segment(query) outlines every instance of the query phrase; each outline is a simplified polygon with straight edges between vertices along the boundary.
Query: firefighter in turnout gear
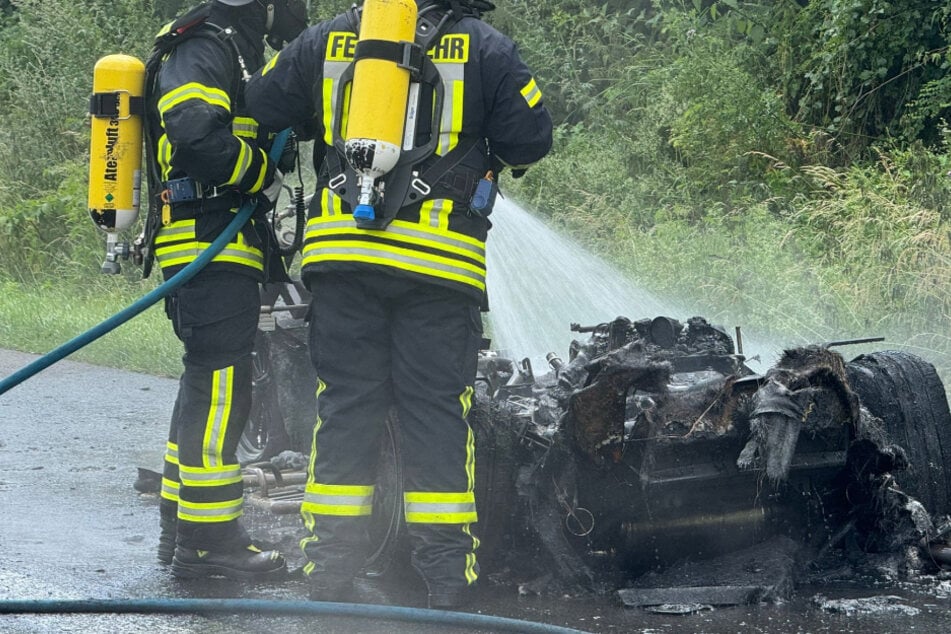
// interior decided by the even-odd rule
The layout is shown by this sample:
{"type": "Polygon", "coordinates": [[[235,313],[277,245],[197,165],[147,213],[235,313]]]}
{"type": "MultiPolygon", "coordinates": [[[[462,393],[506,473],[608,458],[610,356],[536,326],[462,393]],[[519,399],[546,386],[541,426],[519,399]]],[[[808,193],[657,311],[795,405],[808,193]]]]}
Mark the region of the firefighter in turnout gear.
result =
{"type": "MultiPolygon", "coordinates": [[[[313,294],[309,351],[318,377],[318,409],[302,516],[307,533],[302,542],[312,599],[346,600],[354,576],[365,560],[384,420],[391,407],[395,409],[403,474],[403,509],[412,544],[412,564],[427,584],[430,608],[453,608],[465,601],[478,577],[474,437],[467,421],[482,341],[481,309],[485,304],[485,244],[499,173],[507,167],[516,176],[548,153],[552,142],[552,123],[539,88],[511,40],[479,18],[494,5],[481,0],[417,1],[409,36],[363,35],[362,25],[400,22],[403,15],[380,20],[377,6],[402,0],[366,0],[364,5],[308,29],[249,80],[245,96],[249,112],[265,125],[277,128],[312,124],[315,138],[314,162],[318,173],[317,191],[312,200],[302,256],[302,275],[313,294]],[[367,59],[386,62],[392,74],[406,69],[407,93],[400,158],[388,172],[376,174],[370,188],[352,155],[353,127],[370,127],[356,119],[360,62],[367,59]],[[359,206],[372,207],[372,218],[353,215],[359,206]]],[[[370,139],[372,160],[385,146],[370,139]]],[[[369,107],[378,107],[392,94],[389,90],[369,107]]],[[[397,82],[380,76],[379,87],[397,82]]]]}
{"type": "Polygon", "coordinates": [[[278,576],[287,572],[284,558],[278,551],[261,551],[241,526],[243,482],[235,452],[251,407],[251,357],[260,309],[260,283],[288,279],[272,231],[260,212],[275,203],[281,184],[281,170],[266,154],[272,136],[244,111],[243,94],[245,79],[264,64],[265,41],[278,48],[306,28],[306,11],[301,0],[212,0],[186,13],[160,31],[146,67],[147,155],[151,201],[145,234],[147,251],[168,279],[197,258],[231,221],[239,208],[253,200],[258,210],[233,240],[201,271],[166,299],[166,310],[177,336],[184,343],[183,370],[172,415],[161,488],[159,560],[170,564],[174,575],[185,578],[216,576],[248,580],[278,576]]]}

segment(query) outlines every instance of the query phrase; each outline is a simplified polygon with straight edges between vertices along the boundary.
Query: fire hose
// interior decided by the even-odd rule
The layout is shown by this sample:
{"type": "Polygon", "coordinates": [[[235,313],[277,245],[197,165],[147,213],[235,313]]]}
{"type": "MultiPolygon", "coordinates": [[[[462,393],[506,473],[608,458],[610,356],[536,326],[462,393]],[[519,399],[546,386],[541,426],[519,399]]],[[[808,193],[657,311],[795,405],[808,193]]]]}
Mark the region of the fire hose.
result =
{"type": "Polygon", "coordinates": [[[86,599],[82,600],[0,600],[0,614],[165,614],[230,615],[241,614],[283,616],[309,616],[320,615],[336,617],[407,622],[418,624],[431,624],[471,628],[494,632],[561,634],[584,634],[584,631],[554,625],[488,615],[407,607],[311,601],[280,601],[253,599],[153,599],[119,600],[86,599]]]}
{"type": "MultiPolygon", "coordinates": [[[[249,200],[240,207],[234,218],[204,252],[186,267],[131,305],[90,329],[84,332],[0,381],[0,395],[69,355],[101,337],[137,315],[190,280],[216,256],[234,237],[249,219],[256,208],[255,200],[249,200]]],[[[275,135],[269,155],[272,161],[278,161],[289,138],[290,129],[286,129],[275,135]]]]}

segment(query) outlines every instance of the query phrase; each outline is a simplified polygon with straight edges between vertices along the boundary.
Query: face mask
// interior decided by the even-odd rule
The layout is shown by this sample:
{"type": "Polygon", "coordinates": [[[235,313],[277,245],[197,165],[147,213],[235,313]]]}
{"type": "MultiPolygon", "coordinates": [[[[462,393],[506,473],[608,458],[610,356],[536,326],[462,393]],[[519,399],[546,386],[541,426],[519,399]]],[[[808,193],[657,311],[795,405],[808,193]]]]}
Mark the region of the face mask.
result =
{"type": "Polygon", "coordinates": [[[269,14],[273,12],[273,17],[269,15],[269,26],[266,41],[270,47],[276,50],[280,50],[284,44],[296,38],[308,25],[308,19],[305,5],[303,0],[273,0],[268,3],[269,14]]]}

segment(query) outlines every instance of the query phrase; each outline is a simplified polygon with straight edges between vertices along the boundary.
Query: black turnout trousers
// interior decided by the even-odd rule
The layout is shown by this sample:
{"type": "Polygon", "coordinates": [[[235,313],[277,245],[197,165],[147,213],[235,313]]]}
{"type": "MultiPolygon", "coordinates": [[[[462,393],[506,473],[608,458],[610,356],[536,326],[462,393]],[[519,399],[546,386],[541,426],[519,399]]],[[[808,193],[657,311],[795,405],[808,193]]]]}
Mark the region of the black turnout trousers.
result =
{"type": "Polygon", "coordinates": [[[177,516],[177,542],[185,547],[218,551],[244,547],[251,542],[237,520],[242,513],[243,485],[235,452],[251,409],[251,359],[260,311],[260,289],[255,277],[224,271],[207,272],[202,271],[167,298],[166,309],[176,334],[184,344],[183,369],[171,421],[164,465],[161,511],[164,517],[177,516]]]}
{"type": "Polygon", "coordinates": [[[402,503],[413,548],[413,564],[432,589],[462,588],[474,582],[479,574],[474,554],[479,542],[469,526],[476,521],[474,490],[474,437],[466,419],[472,399],[482,332],[480,307],[473,298],[450,288],[384,273],[324,272],[307,278],[313,297],[309,351],[318,377],[317,395],[318,419],[315,427],[306,498],[301,514],[311,535],[302,541],[309,578],[351,576],[364,561],[377,465],[388,411],[395,407],[404,478],[402,503]]]}

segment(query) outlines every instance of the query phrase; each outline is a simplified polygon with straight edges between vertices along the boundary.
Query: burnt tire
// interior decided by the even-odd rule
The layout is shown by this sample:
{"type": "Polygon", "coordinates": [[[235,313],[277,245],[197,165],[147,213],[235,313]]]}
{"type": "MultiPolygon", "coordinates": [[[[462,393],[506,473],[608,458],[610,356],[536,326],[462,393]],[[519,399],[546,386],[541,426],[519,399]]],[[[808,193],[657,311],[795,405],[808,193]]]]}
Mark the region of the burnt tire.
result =
{"type": "Polygon", "coordinates": [[[291,443],[286,429],[278,391],[278,379],[274,362],[270,333],[258,331],[256,335],[255,347],[252,353],[252,402],[248,420],[237,447],[236,454],[239,464],[244,465],[265,461],[289,448],[291,443]]]}
{"type": "MultiPolygon", "coordinates": [[[[394,410],[387,416],[377,473],[377,479],[369,530],[370,546],[368,557],[363,567],[363,575],[370,577],[384,576],[392,567],[401,553],[404,558],[403,563],[408,564],[408,549],[407,532],[403,516],[403,501],[402,496],[403,478],[402,459],[398,433],[398,420],[394,410]]],[[[404,572],[410,571],[409,565],[404,565],[404,572]]]]}
{"type": "MultiPolygon", "coordinates": [[[[490,417],[498,411],[486,398],[477,398],[470,412],[470,421],[476,441],[476,473],[475,490],[479,520],[472,528],[481,542],[477,556],[485,572],[500,563],[499,558],[505,554],[503,541],[508,535],[512,523],[514,484],[514,448],[506,445],[515,445],[514,436],[494,428],[499,424],[490,417]]],[[[370,554],[363,569],[363,574],[370,577],[382,576],[386,574],[407,575],[410,583],[415,574],[410,565],[411,545],[403,514],[402,486],[403,482],[402,458],[398,432],[398,417],[391,411],[386,422],[386,431],[381,450],[370,530],[370,554]]]]}
{"type": "Polygon", "coordinates": [[[930,513],[939,515],[951,512],[951,415],[944,386],[933,365],[914,355],[899,351],[883,351],[858,356],[847,364],[848,376],[853,389],[869,412],[883,421],[886,434],[891,442],[905,449],[910,464],[907,470],[894,474],[897,481],[904,491],[921,502],[930,513]]]}

